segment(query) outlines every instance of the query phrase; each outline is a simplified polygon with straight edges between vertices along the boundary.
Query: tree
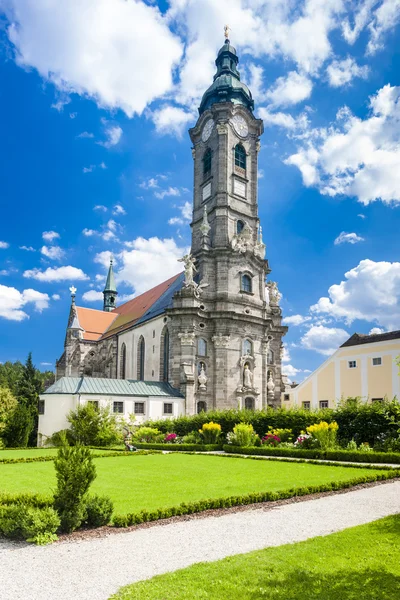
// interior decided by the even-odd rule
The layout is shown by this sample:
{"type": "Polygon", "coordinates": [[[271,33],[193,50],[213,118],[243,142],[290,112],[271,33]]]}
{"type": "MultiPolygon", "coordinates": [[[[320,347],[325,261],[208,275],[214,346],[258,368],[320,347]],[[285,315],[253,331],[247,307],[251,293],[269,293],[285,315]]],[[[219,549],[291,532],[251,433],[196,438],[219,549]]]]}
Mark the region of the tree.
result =
{"type": "Polygon", "coordinates": [[[0,387],[0,442],[3,436],[3,432],[14,413],[17,406],[17,401],[11,392],[7,387],[0,387]]]}
{"type": "Polygon", "coordinates": [[[28,446],[36,446],[37,442],[38,412],[38,407],[39,395],[42,390],[42,382],[38,374],[38,370],[34,367],[31,353],[29,353],[25,364],[23,367],[21,375],[17,385],[17,397],[19,404],[20,404],[29,410],[32,416],[32,428],[29,433],[28,446]]]}
{"type": "Polygon", "coordinates": [[[121,434],[118,429],[118,424],[114,415],[111,415],[108,408],[96,408],[92,403],[88,403],[67,414],[67,419],[71,426],[71,434],[74,439],[84,445],[99,446],[108,446],[117,443],[121,441],[121,434]]]}
{"type": "Polygon", "coordinates": [[[8,447],[27,447],[30,436],[34,428],[34,417],[31,410],[22,404],[17,404],[17,405],[11,416],[8,420],[2,433],[3,442],[8,447]]]}
{"type": "Polygon", "coordinates": [[[17,393],[17,386],[18,382],[22,375],[23,367],[22,363],[19,361],[13,362],[8,361],[0,365],[0,387],[7,387],[11,392],[15,397],[17,393]]]}

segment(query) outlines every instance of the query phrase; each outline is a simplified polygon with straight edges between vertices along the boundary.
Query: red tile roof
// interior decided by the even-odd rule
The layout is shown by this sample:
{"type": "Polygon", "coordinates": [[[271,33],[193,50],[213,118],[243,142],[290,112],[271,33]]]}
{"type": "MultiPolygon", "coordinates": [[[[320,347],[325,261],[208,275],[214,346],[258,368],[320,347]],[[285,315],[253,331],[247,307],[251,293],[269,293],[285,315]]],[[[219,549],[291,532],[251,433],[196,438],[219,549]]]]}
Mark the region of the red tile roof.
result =
{"type": "Polygon", "coordinates": [[[80,326],[84,329],[83,338],[85,340],[98,340],[117,317],[118,315],[113,312],[106,312],[94,309],[86,308],[77,306],[76,308],[80,326]]]}

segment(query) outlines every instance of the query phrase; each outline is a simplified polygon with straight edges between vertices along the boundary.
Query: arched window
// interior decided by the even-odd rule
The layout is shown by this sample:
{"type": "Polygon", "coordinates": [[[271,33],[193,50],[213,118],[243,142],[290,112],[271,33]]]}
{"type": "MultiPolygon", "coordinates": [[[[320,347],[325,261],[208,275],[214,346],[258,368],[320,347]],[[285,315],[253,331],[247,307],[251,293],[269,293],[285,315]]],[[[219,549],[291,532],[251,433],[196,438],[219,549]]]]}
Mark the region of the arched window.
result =
{"type": "Polygon", "coordinates": [[[144,380],[145,362],[145,341],[143,337],[144,336],[141,336],[138,342],[137,361],[137,379],[142,381],[144,380]]]}
{"type": "Polygon", "coordinates": [[[198,414],[202,412],[206,412],[207,408],[206,402],[204,401],[199,401],[197,404],[197,412],[198,414]]]}
{"type": "Polygon", "coordinates": [[[126,346],[124,342],[121,347],[120,358],[120,379],[125,379],[126,377],[126,346]]]}
{"type": "Polygon", "coordinates": [[[203,174],[204,176],[208,176],[210,174],[211,170],[212,157],[212,153],[210,148],[208,148],[205,153],[203,157],[203,174]]]}
{"type": "Polygon", "coordinates": [[[243,352],[243,356],[248,356],[246,355],[252,356],[253,354],[253,344],[251,340],[247,339],[246,338],[243,342],[243,346],[242,348],[243,352]]]}
{"type": "Polygon", "coordinates": [[[246,152],[242,144],[238,143],[235,148],[235,166],[236,166],[244,170],[246,170],[246,152]]]}
{"type": "Polygon", "coordinates": [[[250,397],[246,397],[245,399],[244,408],[248,410],[254,410],[255,405],[254,400],[254,398],[250,397]]]}
{"type": "Polygon", "coordinates": [[[241,291],[248,293],[252,293],[252,280],[249,274],[243,274],[241,278],[241,291]]]}
{"type": "Polygon", "coordinates": [[[165,326],[161,334],[160,351],[160,380],[165,382],[169,382],[169,369],[170,347],[169,329],[165,326]]]}
{"type": "Polygon", "coordinates": [[[271,350],[268,351],[267,362],[269,364],[274,364],[274,352],[271,350]]]}
{"type": "Polygon", "coordinates": [[[236,224],[236,233],[239,234],[241,233],[244,227],[244,222],[240,220],[238,220],[236,224]]]}
{"type": "Polygon", "coordinates": [[[197,349],[198,356],[206,356],[207,354],[207,342],[203,338],[199,338],[198,340],[197,349]]]}

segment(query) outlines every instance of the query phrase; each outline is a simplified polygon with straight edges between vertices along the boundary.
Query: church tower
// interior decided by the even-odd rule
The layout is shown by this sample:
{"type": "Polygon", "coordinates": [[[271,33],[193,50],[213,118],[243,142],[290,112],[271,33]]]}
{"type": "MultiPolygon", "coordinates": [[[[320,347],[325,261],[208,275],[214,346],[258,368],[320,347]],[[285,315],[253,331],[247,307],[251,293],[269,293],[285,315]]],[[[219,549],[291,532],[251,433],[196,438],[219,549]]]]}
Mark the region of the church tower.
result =
{"type": "Polygon", "coordinates": [[[281,325],[280,295],[274,282],[265,282],[270,272],[258,214],[258,155],[264,123],[253,115],[254,102],[250,90],[240,79],[237,52],[227,38],[216,59],[217,70],[212,84],[202,96],[197,124],[189,132],[193,146],[194,178],[191,257],[186,257],[185,267],[186,283],[182,291],[175,296],[170,325],[180,340],[173,349],[173,357],[180,355],[179,365],[174,357],[172,377],[174,386],[180,387],[186,398],[188,414],[202,410],[237,408],[261,408],[280,405],[280,395],[283,388],[281,372],[282,337],[288,329],[281,325]],[[195,272],[195,280],[189,281],[195,272]]]}
{"type": "Polygon", "coordinates": [[[114,259],[110,258],[110,264],[108,273],[105,287],[103,293],[103,311],[110,312],[116,308],[116,298],[118,294],[116,287],[113,269],[113,260],[114,259]]]}

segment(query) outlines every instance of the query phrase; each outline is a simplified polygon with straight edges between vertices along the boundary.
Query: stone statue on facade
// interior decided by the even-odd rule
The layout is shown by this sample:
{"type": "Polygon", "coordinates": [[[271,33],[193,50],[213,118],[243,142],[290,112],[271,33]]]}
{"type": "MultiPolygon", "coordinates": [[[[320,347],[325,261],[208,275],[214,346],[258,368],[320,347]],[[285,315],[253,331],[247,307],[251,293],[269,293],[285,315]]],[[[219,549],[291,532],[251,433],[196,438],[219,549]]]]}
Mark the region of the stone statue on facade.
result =
{"type": "Polygon", "coordinates": [[[272,281],[267,282],[267,286],[269,297],[269,304],[272,305],[279,305],[279,302],[281,298],[281,295],[278,289],[277,283],[272,281]]]}
{"type": "Polygon", "coordinates": [[[249,225],[245,223],[242,230],[238,233],[233,236],[231,243],[232,249],[237,252],[243,254],[250,249],[251,245],[252,237],[252,231],[249,225]]]}
{"type": "Polygon", "coordinates": [[[198,378],[199,390],[206,391],[206,386],[208,379],[205,372],[204,363],[201,363],[200,374],[199,372],[198,378]]]}
{"type": "Polygon", "coordinates": [[[275,384],[272,376],[272,372],[270,372],[267,384],[267,392],[268,398],[269,400],[273,400],[275,395],[275,384]]]}
{"type": "Polygon", "coordinates": [[[250,369],[248,364],[244,364],[243,377],[243,384],[245,388],[252,389],[253,387],[253,375],[250,369]]]}
{"type": "Polygon", "coordinates": [[[195,298],[199,299],[204,288],[210,285],[202,280],[199,284],[194,281],[194,275],[197,271],[195,264],[196,260],[190,253],[186,255],[181,259],[178,259],[178,262],[184,262],[184,276],[185,274],[184,288],[188,289],[193,292],[195,298]]]}

